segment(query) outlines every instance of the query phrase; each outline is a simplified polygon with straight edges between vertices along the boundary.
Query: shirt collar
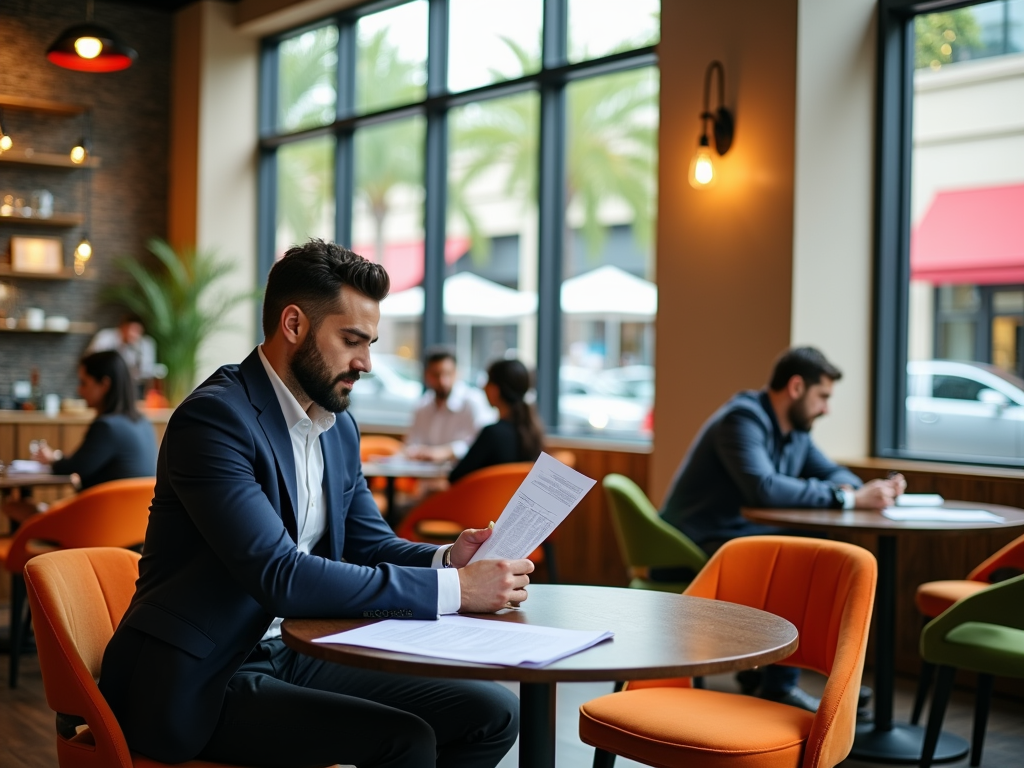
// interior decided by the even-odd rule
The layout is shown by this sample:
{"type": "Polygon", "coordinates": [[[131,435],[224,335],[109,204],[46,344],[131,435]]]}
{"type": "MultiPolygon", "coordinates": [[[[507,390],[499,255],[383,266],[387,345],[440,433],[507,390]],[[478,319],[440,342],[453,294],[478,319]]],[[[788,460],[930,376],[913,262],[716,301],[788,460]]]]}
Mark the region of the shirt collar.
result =
{"type": "Polygon", "coordinates": [[[308,419],[317,427],[320,432],[325,432],[333,426],[336,420],[336,415],[324,409],[315,402],[311,404],[308,412],[304,411],[291,392],[269,362],[260,345],[257,349],[260,360],[269,378],[278,400],[289,431],[304,419],[308,419]]]}

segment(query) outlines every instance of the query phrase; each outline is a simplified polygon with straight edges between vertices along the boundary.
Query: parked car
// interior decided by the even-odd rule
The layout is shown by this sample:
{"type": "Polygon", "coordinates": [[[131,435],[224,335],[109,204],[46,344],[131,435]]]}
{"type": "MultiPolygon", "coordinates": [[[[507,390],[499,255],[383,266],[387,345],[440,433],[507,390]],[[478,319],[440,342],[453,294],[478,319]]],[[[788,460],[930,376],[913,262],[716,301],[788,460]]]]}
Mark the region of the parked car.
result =
{"type": "Polygon", "coordinates": [[[372,354],[372,372],[360,376],[351,393],[351,413],[360,425],[401,426],[411,426],[414,411],[424,391],[416,363],[400,356],[388,354],[372,354]]]}
{"type": "Polygon", "coordinates": [[[585,368],[563,365],[560,370],[559,417],[559,431],[568,434],[602,435],[619,438],[635,438],[647,436],[643,430],[645,418],[651,406],[648,401],[624,395],[621,386],[611,385],[598,374],[585,368]]]}
{"type": "Polygon", "coordinates": [[[924,458],[955,458],[961,456],[997,461],[1024,459],[1024,380],[991,365],[945,360],[909,361],[906,406],[906,449],[924,458]]]}

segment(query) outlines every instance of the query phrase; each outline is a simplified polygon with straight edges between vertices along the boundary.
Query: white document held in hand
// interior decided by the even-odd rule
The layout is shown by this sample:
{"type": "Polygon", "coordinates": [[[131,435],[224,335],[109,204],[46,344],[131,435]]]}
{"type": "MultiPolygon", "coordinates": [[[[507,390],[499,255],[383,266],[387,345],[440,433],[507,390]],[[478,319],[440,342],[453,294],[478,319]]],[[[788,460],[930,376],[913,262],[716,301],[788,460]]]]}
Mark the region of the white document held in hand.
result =
{"type": "Polygon", "coordinates": [[[316,639],[316,643],[333,643],[454,660],[512,666],[543,666],[592,646],[614,635],[610,632],[563,629],[445,614],[437,620],[386,620],[355,629],[316,639]]]}
{"type": "Polygon", "coordinates": [[[489,559],[524,559],[545,540],[594,485],[595,481],[561,463],[546,453],[542,453],[525,479],[506,506],[495,524],[492,534],[477,551],[469,563],[489,559]]]}

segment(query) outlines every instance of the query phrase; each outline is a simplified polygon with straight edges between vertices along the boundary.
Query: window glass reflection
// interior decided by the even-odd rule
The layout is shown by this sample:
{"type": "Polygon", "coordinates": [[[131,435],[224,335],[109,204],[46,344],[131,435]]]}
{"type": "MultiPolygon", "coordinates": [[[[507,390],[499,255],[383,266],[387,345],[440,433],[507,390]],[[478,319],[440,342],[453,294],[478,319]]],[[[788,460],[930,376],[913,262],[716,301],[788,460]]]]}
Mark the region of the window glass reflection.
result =
{"type": "Polygon", "coordinates": [[[391,279],[391,293],[381,304],[381,318],[378,330],[380,341],[373,346],[373,370],[352,392],[352,410],[358,421],[369,424],[409,425],[422,388],[416,369],[420,354],[420,323],[423,311],[424,238],[423,227],[423,153],[425,124],[421,117],[393,121],[361,129],[354,134],[355,187],[352,245],[354,251],[385,266],[391,279]]]}
{"type": "Polygon", "coordinates": [[[518,0],[514,4],[503,0],[451,0],[449,32],[449,63],[448,86],[453,93],[537,72],[540,68],[541,48],[542,0],[518,0]]]}
{"type": "Polygon", "coordinates": [[[536,366],[537,248],[536,180],[539,98],[534,92],[511,97],[473,104],[451,110],[448,185],[448,229],[445,252],[447,275],[443,294],[447,340],[456,348],[461,376],[476,384],[492,360],[515,356],[530,368],[536,366]]]}
{"type": "Polygon", "coordinates": [[[334,164],[335,142],[334,137],[320,137],[283,146],[278,151],[276,254],[278,258],[293,244],[300,243],[312,236],[330,240],[334,238],[335,203],[334,192],[334,164]]]}
{"type": "Polygon", "coordinates": [[[357,111],[361,113],[373,112],[421,100],[426,94],[427,0],[417,0],[391,9],[361,18],[357,25],[357,70],[355,94],[357,111]]]}
{"type": "Polygon", "coordinates": [[[282,42],[278,48],[279,107],[277,119],[278,131],[291,132],[332,123],[335,119],[337,50],[338,32],[336,26],[326,26],[305,32],[282,42]]]}
{"type": "Polygon", "coordinates": [[[625,2],[618,0],[569,0],[569,61],[575,62],[596,58],[618,52],[656,44],[660,38],[660,0],[632,0],[625,2]]]}
{"type": "Polygon", "coordinates": [[[657,290],[654,271],[653,229],[656,189],[658,72],[652,68],[574,82],[567,88],[568,114],[566,246],[561,301],[563,316],[563,346],[560,372],[559,431],[630,438],[650,435],[654,388],[654,323],[657,307],[657,290]]]}

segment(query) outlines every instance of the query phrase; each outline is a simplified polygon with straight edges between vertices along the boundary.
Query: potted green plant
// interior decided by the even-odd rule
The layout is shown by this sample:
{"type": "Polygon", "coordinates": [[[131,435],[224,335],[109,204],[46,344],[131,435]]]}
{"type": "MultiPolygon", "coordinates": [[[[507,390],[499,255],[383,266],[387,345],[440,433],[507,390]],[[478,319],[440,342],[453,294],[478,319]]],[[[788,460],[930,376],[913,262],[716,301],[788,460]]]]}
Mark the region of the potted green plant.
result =
{"type": "Polygon", "coordinates": [[[219,281],[232,271],[233,265],[220,259],[211,251],[197,251],[191,248],[177,250],[161,238],[151,238],[146,246],[158,261],[147,264],[130,257],[120,258],[114,263],[126,280],[105,290],[106,300],[136,314],[143,320],[146,331],[156,342],[158,360],[168,367],[164,384],[165,394],[172,405],[178,404],[189,394],[195,383],[198,351],[203,343],[213,331],[223,327],[221,323],[227,313],[238,304],[257,297],[256,291],[224,291],[212,294],[219,281]]]}

